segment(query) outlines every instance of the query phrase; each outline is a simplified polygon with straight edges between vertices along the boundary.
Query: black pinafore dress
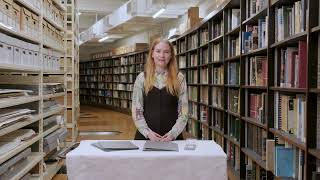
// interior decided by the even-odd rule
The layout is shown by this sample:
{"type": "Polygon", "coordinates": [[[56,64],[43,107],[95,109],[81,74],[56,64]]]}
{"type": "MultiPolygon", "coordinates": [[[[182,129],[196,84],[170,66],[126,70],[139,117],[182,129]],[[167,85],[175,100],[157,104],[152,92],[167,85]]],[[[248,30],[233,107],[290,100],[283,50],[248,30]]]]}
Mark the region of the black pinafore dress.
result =
{"type": "MultiPolygon", "coordinates": [[[[151,91],[150,90],[146,96],[145,92],[143,96],[144,104],[144,116],[149,128],[153,131],[157,133],[162,136],[169,132],[175,124],[178,117],[178,97],[170,94],[166,89],[166,87],[159,89],[154,86],[151,91]]],[[[137,130],[135,137],[135,140],[148,140],[137,130]]],[[[175,140],[183,140],[182,133],[175,140]]]]}

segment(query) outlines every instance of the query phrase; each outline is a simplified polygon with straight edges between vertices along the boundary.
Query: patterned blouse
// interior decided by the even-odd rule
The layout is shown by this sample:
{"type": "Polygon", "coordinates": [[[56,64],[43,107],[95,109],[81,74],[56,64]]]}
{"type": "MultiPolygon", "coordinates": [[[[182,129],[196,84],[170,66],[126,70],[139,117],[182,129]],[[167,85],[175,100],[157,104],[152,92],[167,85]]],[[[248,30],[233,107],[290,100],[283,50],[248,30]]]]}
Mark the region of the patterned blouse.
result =
{"type": "MultiPolygon", "coordinates": [[[[142,71],[137,77],[134,86],[132,98],[132,117],[134,121],[135,125],[141,134],[147,138],[147,136],[150,130],[146,122],[143,114],[144,110],[143,103],[144,83],[145,77],[142,71]]],[[[178,79],[180,83],[180,93],[178,97],[178,118],[175,124],[169,132],[172,136],[176,138],[184,129],[186,125],[188,118],[188,98],[186,82],[184,75],[181,73],[178,74],[178,79]]],[[[167,72],[161,72],[163,73],[156,72],[155,77],[155,81],[154,86],[160,89],[164,87],[166,82],[167,72]]]]}

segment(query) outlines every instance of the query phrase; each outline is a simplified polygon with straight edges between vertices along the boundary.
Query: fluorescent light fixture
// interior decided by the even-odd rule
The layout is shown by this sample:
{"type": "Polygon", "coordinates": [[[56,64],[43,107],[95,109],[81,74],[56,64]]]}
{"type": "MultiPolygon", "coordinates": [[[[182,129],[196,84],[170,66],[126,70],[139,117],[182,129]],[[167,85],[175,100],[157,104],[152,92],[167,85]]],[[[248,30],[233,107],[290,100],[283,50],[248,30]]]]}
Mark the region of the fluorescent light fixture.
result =
{"type": "Polygon", "coordinates": [[[109,36],[106,36],[100,39],[99,38],[99,42],[102,42],[110,38],[109,36]]]}
{"type": "Polygon", "coordinates": [[[160,10],[153,15],[153,18],[156,18],[165,11],[165,8],[161,8],[160,10]]]}

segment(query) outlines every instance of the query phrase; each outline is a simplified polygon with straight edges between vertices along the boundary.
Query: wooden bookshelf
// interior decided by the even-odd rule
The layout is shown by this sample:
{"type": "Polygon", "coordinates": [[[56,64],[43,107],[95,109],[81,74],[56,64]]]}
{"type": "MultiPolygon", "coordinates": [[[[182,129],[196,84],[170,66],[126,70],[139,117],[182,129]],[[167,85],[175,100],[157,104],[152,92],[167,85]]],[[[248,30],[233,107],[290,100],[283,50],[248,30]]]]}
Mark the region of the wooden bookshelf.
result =
{"type": "Polygon", "coordinates": [[[98,60],[87,62],[80,63],[80,99],[82,104],[86,104],[103,105],[108,108],[112,107],[116,110],[117,109],[122,112],[130,113],[131,111],[132,95],[133,87],[136,77],[139,73],[143,71],[144,65],[146,61],[148,50],[144,50],[126,54],[120,55],[101,58],[98,60]],[[99,85],[94,83],[99,82],[99,85]]]}
{"type": "MultiPolygon", "coordinates": [[[[261,148],[250,148],[246,134],[249,130],[249,126],[262,132],[265,136],[253,136],[254,140],[264,147],[265,139],[274,140],[278,143],[284,142],[298,150],[300,155],[306,157],[302,168],[305,175],[304,179],[311,179],[312,172],[316,170],[315,156],[319,161],[319,154],[317,144],[319,140],[317,127],[320,122],[318,113],[320,104],[319,90],[320,85],[319,50],[319,1],[305,0],[305,9],[300,10],[303,21],[298,20],[301,25],[299,29],[297,24],[290,25],[296,29],[286,30],[285,35],[277,34],[282,32],[281,28],[285,24],[276,24],[278,16],[276,12],[285,7],[294,7],[300,0],[277,0],[265,1],[265,6],[257,7],[255,11],[247,9],[249,0],[226,0],[214,11],[207,16],[198,26],[187,31],[179,37],[172,41],[176,48],[178,63],[186,64],[179,69],[186,74],[188,90],[193,92],[188,105],[192,108],[187,127],[187,131],[199,139],[210,139],[218,141],[221,146],[227,154],[228,158],[232,157],[229,151],[230,146],[238,146],[240,158],[236,160],[241,164],[238,175],[240,179],[246,179],[247,172],[246,167],[251,159],[265,173],[261,173],[261,178],[272,179],[278,176],[274,173],[266,170],[266,163],[260,155],[261,148]],[[299,117],[299,121],[303,122],[299,128],[305,132],[305,137],[297,137],[289,133],[287,128],[282,129],[283,124],[279,123],[279,116],[288,123],[293,123],[279,109],[279,105],[288,106],[288,102],[301,103],[298,107],[303,107],[303,111],[298,111],[305,119],[299,117]],[[284,65],[287,60],[284,55],[290,50],[294,51],[294,58],[305,58],[302,64],[306,69],[291,69],[290,74],[295,74],[295,83],[293,83],[293,76],[288,77],[289,72],[284,65]],[[232,121],[238,118],[240,122],[239,128],[240,138],[238,142],[228,135],[233,126],[232,121]],[[222,97],[220,107],[214,106],[215,96],[222,97]],[[208,71],[208,80],[205,84],[199,78],[208,71]],[[248,36],[256,35],[252,46],[246,46],[251,43],[248,36]],[[202,53],[208,49],[208,61],[204,60],[202,53]],[[261,123],[251,116],[260,117],[265,123],[261,123]],[[221,91],[221,95],[213,95],[213,91],[221,91]],[[237,70],[232,67],[232,63],[238,63],[237,70]],[[239,80],[232,83],[228,82],[234,77],[239,80]],[[203,94],[207,99],[207,103],[203,103],[203,94]],[[256,30],[266,35],[254,34],[256,30]],[[256,101],[260,103],[256,106],[250,106],[256,101]],[[306,142],[301,142],[302,138],[306,138],[306,142]],[[232,20],[232,15],[239,18],[232,20]],[[258,70],[253,68],[257,65],[258,70]],[[233,90],[238,92],[233,94],[233,90]]],[[[90,83],[82,88],[85,92],[97,92],[95,83],[90,83]]],[[[100,69],[92,62],[88,62],[85,69],[100,69]]],[[[85,94],[81,97],[93,103],[97,102],[85,94]]],[[[102,100],[110,99],[111,104],[116,99],[112,97],[103,97],[102,100]]],[[[228,171],[233,172],[233,165],[228,165],[228,171]]],[[[85,76],[98,76],[90,73],[85,76]]],[[[113,61],[113,57],[105,59],[113,61]]],[[[231,178],[233,173],[229,173],[231,178]]]]}

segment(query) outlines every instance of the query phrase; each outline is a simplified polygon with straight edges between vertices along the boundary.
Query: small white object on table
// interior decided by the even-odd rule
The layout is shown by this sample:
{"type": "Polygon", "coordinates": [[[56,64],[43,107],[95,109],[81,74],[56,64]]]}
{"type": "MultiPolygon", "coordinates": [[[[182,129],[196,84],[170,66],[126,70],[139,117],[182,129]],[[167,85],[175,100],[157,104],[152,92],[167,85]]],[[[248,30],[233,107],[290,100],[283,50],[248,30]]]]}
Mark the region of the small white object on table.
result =
{"type": "Polygon", "coordinates": [[[227,157],[221,147],[212,140],[197,140],[196,142],[197,146],[195,150],[184,150],[187,141],[172,141],[178,144],[179,148],[179,152],[169,151],[142,151],[145,140],[132,140],[131,142],[138,146],[140,150],[132,150],[105,152],[91,145],[91,144],[100,141],[98,140],[84,140],[86,141],[81,141],[79,147],[70,152],[66,156],[67,174],[69,180],[176,180],[180,179],[187,180],[227,180],[227,157]]]}

